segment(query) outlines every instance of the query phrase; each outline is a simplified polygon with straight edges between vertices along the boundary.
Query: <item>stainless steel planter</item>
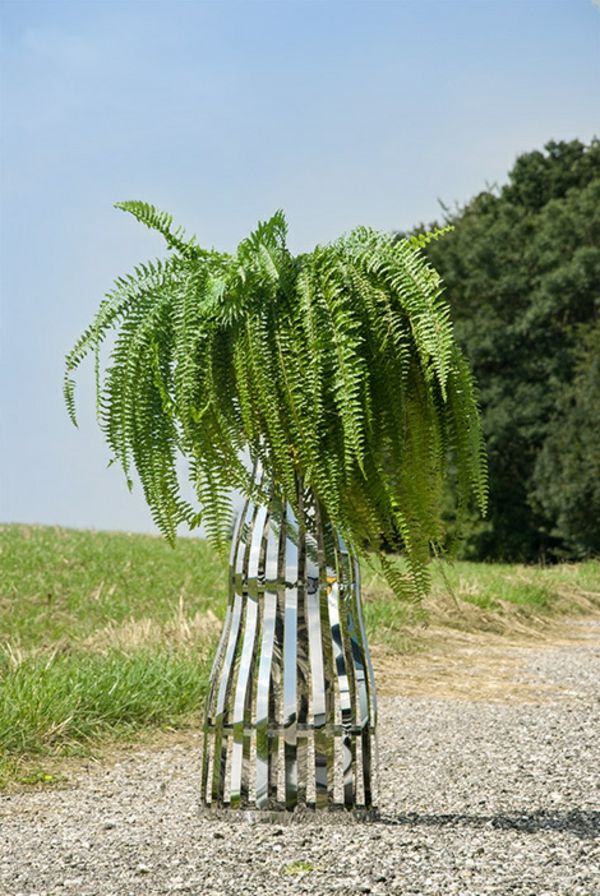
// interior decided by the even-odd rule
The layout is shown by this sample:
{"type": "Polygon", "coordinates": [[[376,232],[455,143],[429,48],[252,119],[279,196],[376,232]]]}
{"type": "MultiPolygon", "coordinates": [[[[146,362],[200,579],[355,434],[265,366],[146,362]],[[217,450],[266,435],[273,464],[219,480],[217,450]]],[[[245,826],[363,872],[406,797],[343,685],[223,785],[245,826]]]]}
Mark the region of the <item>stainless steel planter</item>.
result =
{"type": "Polygon", "coordinates": [[[368,817],[375,807],[376,740],[376,701],[373,671],[368,649],[360,601],[359,565],[340,537],[324,519],[309,491],[303,491],[298,520],[290,505],[273,496],[267,507],[247,502],[233,533],[230,567],[230,598],[222,634],[213,665],[206,708],[201,790],[201,802],[210,809],[288,811],[347,809],[368,817]]]}

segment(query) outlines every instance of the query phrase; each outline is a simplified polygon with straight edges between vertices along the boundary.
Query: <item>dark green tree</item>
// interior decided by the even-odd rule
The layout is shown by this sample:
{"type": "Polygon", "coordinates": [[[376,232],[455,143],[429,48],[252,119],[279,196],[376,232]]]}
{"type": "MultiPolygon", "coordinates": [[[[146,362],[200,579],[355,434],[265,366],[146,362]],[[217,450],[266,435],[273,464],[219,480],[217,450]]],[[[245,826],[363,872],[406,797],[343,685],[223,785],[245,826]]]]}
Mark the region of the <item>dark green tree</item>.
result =
{"type": "Polygon", "coordinates": [[[452,233],[425,250],[445,281],[458,341],[466,350],[478,380],[490,466],[490,509],[487,523],[475,522],[462,552],[468,556],[532,561],[544,556],[575,556],[598,549],[598,538],[585,533],[590,524],[598,532],[597,493],[592,489],[593,465],[585,460],[598,451],[600,409],[598,387],[592,384],[599,371],[589,358],[599,345],[587,335],[597,323],[600,304],[600,141],[594,140],[587,146],[577,140],[569,142],[549,142],[544,149],[519,156],[504,187],[481,192],[465,206],[445,215],[445,222],[455,225],[452,233]],[[580,359],[582,343],[588,346],[586,362],[580,359]],[[589,516],[595,500],[596,518],[589,516]]]}
{"type": "Polygon", "coordinates": [[[595,327],[584,332],[573,385],[566,388],[559,409],[561,422],[547,438],[537,459],[534,475],[536,487],[533,497],[546,517],[554,522],[550,534],[559,538],[568,556],[584,556],[591,553],[600,554],[600,420],[600,321],[596,321],[595,327]]]}

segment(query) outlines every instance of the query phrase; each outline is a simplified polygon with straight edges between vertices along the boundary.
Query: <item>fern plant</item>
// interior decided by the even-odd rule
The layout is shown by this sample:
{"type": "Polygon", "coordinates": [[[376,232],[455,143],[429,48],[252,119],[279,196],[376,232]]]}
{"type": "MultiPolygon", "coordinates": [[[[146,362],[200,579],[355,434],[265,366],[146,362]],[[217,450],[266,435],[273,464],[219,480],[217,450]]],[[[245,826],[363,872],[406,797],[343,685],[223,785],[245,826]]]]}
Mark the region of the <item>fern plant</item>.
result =
{"type": "Polygon", "coordinates": [[[281,211],[259,227],[231,254],[205,250],[173,225],[171,217],[146,203],[131,201],[116,205],[162,235],[171,251],[167,258],[139,265],[132,274],[118,279],[66,359],[65,401],[72,420],[76,423],[73,374],[89,352],[95,354],[98,418],[114,459],[120,464],[131,487],[132,470],[137,470],[154,522],[171,542],[182,522],[192,528],[201,524],[217,548],[229,540],[231,488],[256,496],[257,485],[244,460],[244,452],[261,464],[266,476],[296,508],[299,481],[313,493],[331,521],[360,555],[378,558],[391,585],[399,593],[424,594],[428,584],[427,564],[432,548],[442,541],[441,494],[449,470],[455,478],[459,509],[474,500],[484,512],[487,493],[486,466],[474,387],[469,368],[455,341],[440,278],[421,251],[440,231],[401,241],[363,227],[309,253],[293,256],[286,246],[286,221],[281,211]],[[183,454],[199,506],[193,506],[182,495],[176,468],[183,454]],[[405,559],[400,567],[380,550],[383,543],[396,545],[405,559]],[[106,370],[100,350],[109,332],[116,331],[106,370]]]}

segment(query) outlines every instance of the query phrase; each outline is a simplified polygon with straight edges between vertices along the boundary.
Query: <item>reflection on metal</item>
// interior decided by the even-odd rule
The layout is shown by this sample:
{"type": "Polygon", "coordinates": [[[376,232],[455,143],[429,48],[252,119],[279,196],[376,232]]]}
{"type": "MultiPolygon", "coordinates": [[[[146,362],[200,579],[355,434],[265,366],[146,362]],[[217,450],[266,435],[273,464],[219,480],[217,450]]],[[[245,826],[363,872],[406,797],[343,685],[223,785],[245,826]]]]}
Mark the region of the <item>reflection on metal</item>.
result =
{"type": "Polygon", "coordinates": [[[291,506],[272,496],[267,507],[247,502],[234,529],[230,562],[230,600],[212,671],[206,709],[201,792],[202,805],[211,809],[244,809],[289,811],[346,809],[368,816],[375,806],[376,741],[375,736],[377,710],[374,679],[361,609],[359,567],[353,555],[323,516],[309,491],[301,489],[298,520],[291,506]]]}

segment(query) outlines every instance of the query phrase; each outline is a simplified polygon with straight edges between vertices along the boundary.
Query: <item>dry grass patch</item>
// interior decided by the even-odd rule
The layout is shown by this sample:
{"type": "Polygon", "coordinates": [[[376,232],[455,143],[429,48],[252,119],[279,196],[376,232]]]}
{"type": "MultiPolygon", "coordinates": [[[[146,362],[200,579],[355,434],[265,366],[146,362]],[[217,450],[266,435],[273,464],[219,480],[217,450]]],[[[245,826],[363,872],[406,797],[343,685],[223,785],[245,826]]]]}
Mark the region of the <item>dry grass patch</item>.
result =
{"type": "Polygon", "coordinates": [[[104,652],[110,649],[115,649],[130,652],[144,648],[154,649],[158,648],[183,649],[211,647],[221,628],[221,622],[210,609],[203,612],[197,611],[191,614],[180,596],[176,613],[164,622],[148,616],[137,618],[130,617],[120,621],[111,621],[83,640],[81,646],[86,650],[94,652],[104,652]]]}
{"type": "Polygon", "coordinates": [[[414,630],[414,642],[419,644],[419,651],[411,654],[399,654],[388,646],[375,644],[372,651],[380,695],[507,703],[534,703],[566,699],[573,695],[568,690],[543,680],[531,670],[530,657],[541,648],[553,648],[576,644],[600,646],[600,615],[591,617],[555,619],[538,627],[522,627],[499,633],[487,630],[471,631],[434,625],[414,630]]]}

